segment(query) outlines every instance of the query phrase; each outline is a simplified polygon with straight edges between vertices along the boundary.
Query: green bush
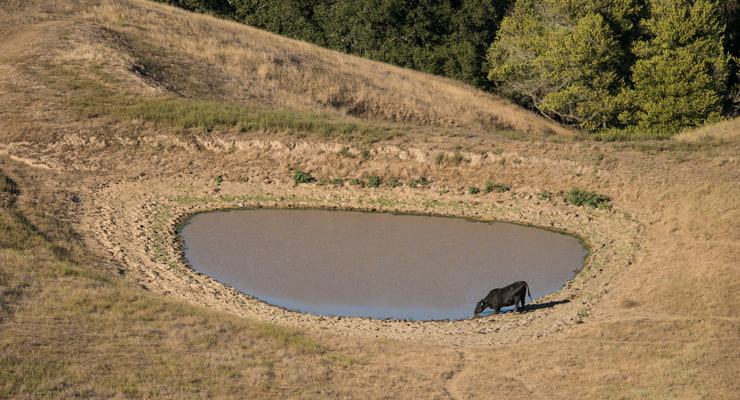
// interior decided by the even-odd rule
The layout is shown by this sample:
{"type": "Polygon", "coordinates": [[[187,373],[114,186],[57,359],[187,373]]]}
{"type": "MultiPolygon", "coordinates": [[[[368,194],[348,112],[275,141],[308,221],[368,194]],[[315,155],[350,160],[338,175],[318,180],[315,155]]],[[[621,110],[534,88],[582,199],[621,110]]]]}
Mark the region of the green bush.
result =
{"type": "Polygon", "coordinates": [[[382,181],[380,177],[375,175],[370,175],[372,176],[367,176],[367,187],[378,187],[381,185],[382,181]]]}
{"type": "Polygon", "coordinates": [[[472,186],[468,187],[468,193],[471,194],[478,194],[480,191],[481,190],[477,187],[472,186]]]}
{"type": "Polygon", "coordinates": [[[315,179],[316,178],[312,177],[310,173],[307,173],[300,170],[295,170],[292,176],[292,178],[296,184],[304,183],[308,183],[314,181],[315,179]]]}
{"type": "Polygon", "coordinates": [[[611,201],[610,197],[592,192],[576,188],[572,188],[569,192],[565,194],[565,200],[569,203],[578,206],[583,206],[585,205],[593,208],[606,209],[611,208],[610,201],[611,201]]]}

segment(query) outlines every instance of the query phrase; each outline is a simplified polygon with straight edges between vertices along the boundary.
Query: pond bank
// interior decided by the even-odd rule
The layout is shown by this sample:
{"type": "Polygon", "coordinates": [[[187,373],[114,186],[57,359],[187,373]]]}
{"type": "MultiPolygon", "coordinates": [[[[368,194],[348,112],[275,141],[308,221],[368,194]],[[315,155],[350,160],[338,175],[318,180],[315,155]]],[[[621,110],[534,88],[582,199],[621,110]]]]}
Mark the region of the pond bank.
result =
{"type": "Polygon", "coordinates": [[[237,182],[219,185],[217,192],[207,183],[185,186],[176,180],[143,177],[105,186],[93,193],[89,217],[83,219],[102,245],[117,260],[120,273],[150,290],[211,308],[251,318],[304,329],[328,330],[346,336],[382,337],[403,340],[454,345],[486,345],[530,340],[551,336],[581,321],[609,284],[631,260],[638,225],[617,211],[584,209],[553,201],[541,201],[525,193],[492,194],[488,198],[471,200],[467,194],[442,193],[436,189],[335,187],[312,184],[295,185],[290,183],[249,184],[237,182]],[[303,314],[269,305],[190,269],[180,255],[177,229],[179,224],[194,213],[218,209],[259,207],[282,208],[315,208],[387,212],[476,218],[512,222],[568,232],[583,238],[592,251],[582,271],[561,290],[539,299],[522,314],[507,313],[502,315],[453,321],[377,320],[366,318],[329,317],[303,314]]]}

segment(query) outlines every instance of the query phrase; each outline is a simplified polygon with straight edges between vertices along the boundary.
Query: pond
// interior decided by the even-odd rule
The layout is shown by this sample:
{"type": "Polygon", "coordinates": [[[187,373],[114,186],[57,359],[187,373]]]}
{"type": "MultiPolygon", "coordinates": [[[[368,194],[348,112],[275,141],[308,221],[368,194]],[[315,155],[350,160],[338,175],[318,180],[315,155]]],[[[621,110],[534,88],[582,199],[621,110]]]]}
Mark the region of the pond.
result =
{"type": "Polygon", "coordinates": [[[534,299],[561,288],[583,265],[587,250],[579,238],[557,232],[502,222],[475,222],[460,218],[363,212],[302,209],[248,209],[194,214],[180,229],[185,257],[194,269],[236,289],[274,305],[309,314],[383,319],[454,320],[472,317],[475,304],[493,288],[504,286],[519,280],[527,281],[534,299]]]}

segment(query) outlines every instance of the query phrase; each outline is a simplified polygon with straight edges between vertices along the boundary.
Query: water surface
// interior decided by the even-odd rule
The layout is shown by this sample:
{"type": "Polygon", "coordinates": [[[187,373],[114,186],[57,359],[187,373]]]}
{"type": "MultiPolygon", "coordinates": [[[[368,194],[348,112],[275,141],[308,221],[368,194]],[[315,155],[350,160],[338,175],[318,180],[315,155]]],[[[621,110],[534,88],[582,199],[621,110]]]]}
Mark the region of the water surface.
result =
{"type": "Polygon", "coordinates": [[[337,211],[282,209],[257,209],[203,213],[194,215],[181,230],[185,256],[194,269],[268,303],[310,314],[422,320],[429,319],[459,319],[471,317],[476,302],[492,289],[520,280],[528,281],[533,299],[557,290],[573,276],[573,269],[582,267],[587,251],[579,239],[565,234],[507,223],[472,222],[461,218],[337,211]]]}

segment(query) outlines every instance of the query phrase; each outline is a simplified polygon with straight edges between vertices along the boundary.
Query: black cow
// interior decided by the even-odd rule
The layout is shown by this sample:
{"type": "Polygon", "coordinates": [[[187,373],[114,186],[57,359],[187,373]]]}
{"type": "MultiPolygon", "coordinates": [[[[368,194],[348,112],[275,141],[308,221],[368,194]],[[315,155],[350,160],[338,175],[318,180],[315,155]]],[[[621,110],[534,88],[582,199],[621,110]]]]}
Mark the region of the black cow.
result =
{"type": "Polygon", "coordinates": [[[524,308],[525,300],[525,294],[529,295],[532,300],[528,285],[525,281],[518,281],[502,288],[492,289],[485,298],[480,300],[476,305],[474,313],[477,315],[487,308],[494,309],[496,314],[500,313],[500,308],[513,305],[515,306],[515,311],[520,311],[524,308]],[[521,309],[519,306],[521,303],[521,309]]]}

